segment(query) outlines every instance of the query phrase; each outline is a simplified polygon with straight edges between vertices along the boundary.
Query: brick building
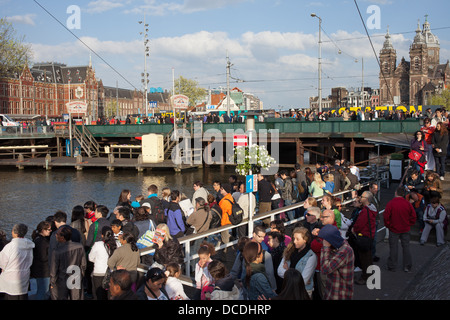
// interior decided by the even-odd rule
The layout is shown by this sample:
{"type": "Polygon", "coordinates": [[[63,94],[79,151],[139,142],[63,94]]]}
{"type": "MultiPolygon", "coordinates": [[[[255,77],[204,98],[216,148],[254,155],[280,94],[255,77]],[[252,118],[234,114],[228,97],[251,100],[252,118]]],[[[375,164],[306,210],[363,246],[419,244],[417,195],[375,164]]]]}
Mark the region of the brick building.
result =
{"type": "MultiPolygon", "coordinates": [[[[77,100],[87,103],[87,113],[73,116],[88,116],[92,121],[103,116],[109,117],[114,114],[123,118],[130,114],[145,113],[144,93],[140,91],[104,86],[102,80],[98,80],[95,75],[95,71],[91,64],[84,66],[69,66],[59,63],[50,62],[34,64],[31,68],[24,66],[21,73],[12,74],[9,78],[0,78],[0,113],[19,115],[37,115],[50,118],[61,118],[63,114],[67,113],[66,103],[77,100]],[[117,102],[119,108],[117,113],[117,102]]],[[[169,105],[169,92],[156,93],[148,93],[148,101],[156,103],[159,109],[166,109],[169,105]]],[[[149,113],[153,109],[149,108],[149,113]]]]}
{"type": "Polygon", "coordinates": [[[406,61],[403,57],[398,65],[396,51],[391,41],[391,37],[388,30],[383,47],[380,52],[380,105],[428,105],[432,95],[440,92],[447,87],[450,81],[450,71],[449,60],[444,64],[440,64],[440,44],[438,38],[431,31],[430,24],[427,17],[422,29],[419,21],[414,39],[410,47],[410,61],[406,61]]]}

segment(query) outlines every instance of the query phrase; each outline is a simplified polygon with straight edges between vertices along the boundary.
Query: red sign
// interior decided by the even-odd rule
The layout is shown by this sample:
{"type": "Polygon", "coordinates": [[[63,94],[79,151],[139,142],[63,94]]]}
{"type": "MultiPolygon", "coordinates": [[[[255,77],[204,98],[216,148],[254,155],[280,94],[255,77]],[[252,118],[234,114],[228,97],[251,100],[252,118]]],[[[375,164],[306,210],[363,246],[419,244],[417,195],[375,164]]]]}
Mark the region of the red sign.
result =
{"type": "Polygon", "coordinates": [[[233,139],[233,143],[235,147],[238,146],[248,146],[248,139],[247,135],[234,135],[233,139]]]}

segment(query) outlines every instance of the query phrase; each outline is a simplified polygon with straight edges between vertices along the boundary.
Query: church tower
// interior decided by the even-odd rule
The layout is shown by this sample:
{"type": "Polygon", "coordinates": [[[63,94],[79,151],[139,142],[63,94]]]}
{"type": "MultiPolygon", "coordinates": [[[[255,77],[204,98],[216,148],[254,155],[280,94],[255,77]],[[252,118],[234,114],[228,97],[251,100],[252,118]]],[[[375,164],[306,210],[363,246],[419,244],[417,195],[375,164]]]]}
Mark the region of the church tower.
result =
{"type": "Polygon", "coordinates": [[[394,77],[396,68],[396,51],[393,46],[391,42],[391,37],[389,33],[389,28],[388,28],[383,47],[380,52],[380,63],[381,67],[379,79],[380,79],[380,103],[383,105],[391,105],[394,103],[393,98],[393,93],[392,93],[394,77]]]}
{"type": "Polygon", "coordinates": [[[417,105],[422,104],[422,94],[421,89],[426,85],[428,76],[428,53],[427,46],[424,34],[420,29],[420,20],[417,27],[416,34],[413,42],[410,47],[410,102],[409,100],[410,105],[417,105]]]}

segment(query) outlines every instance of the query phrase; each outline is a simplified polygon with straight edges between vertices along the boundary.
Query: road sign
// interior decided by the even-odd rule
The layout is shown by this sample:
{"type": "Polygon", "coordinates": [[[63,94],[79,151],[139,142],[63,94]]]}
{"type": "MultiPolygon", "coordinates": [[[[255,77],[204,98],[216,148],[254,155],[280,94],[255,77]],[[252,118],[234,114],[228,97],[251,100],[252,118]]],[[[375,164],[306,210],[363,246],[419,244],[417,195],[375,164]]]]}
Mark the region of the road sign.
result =
{"type": "Polygon", "coordinates": [[[233,139],[233,143],[235,147],[238,146],[248,146],[248,139],[247,135],[234,135],[233,139]]]}
{"type": "Polygon", "coordinates": [[[257,192],[258,190],[258,186],[257,175],[255,174],[253,175],[247,175],[246,178],[246,192],[248,193],[253,192],[257,192]]]}

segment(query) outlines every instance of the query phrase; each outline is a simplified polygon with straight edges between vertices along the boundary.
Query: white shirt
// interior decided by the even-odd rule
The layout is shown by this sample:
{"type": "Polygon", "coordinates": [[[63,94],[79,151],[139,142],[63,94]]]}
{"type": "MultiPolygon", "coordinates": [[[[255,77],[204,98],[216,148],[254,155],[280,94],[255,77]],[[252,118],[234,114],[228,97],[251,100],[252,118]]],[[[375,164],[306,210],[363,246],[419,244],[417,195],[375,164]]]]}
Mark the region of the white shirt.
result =
{"type": "Polygon", "coordinates": [[[0,267],[3,271],[0,275],[0,292],[4,292],[10,295],[22,295],[27,293],[30,275],[30,270],[33,260],[33,249],[35,245],[31,240],[24,238],[13,238],[10,243],[7,244],[0,253],[0,267]]]}
{"type": "Polygon", "coordinates": [[[103,241],[98,241],[96,242],[95,242],[91,249],[88,256],[89,260],[90,261],[94,263],[93,275],[100,276],[105,274],[108,267],[108,264],[107,264],[109,257],[103,241]]]}
{"type": "Polygon", "coordinates": [[[169,276],[166,281],[165,288],[170,300],[175,300],[177,296],[179,298],[181,297],[183,301],[184,300],[190,300],[188,296],[184,293],[183,285],[180,280],[174,277],[169,276]]]}

